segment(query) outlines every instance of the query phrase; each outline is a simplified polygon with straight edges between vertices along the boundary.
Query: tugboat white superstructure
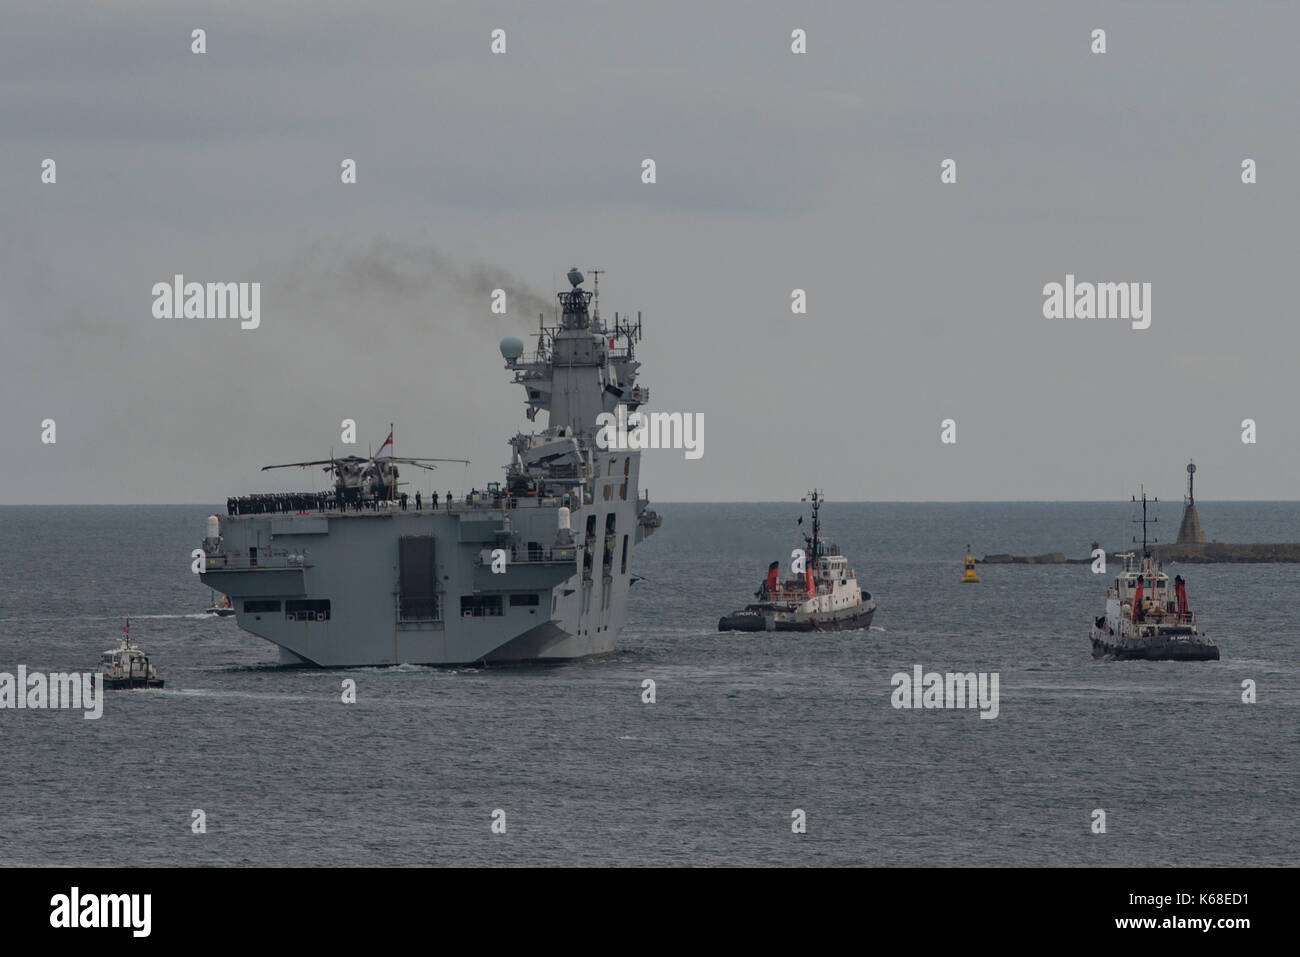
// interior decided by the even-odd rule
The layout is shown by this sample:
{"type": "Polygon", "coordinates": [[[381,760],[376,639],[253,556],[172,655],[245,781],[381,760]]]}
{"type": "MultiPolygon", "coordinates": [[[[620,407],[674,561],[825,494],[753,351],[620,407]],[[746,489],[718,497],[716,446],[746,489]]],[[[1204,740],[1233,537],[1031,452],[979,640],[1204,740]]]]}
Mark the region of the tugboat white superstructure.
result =
{"type": "Polygon", "coordinates": [[[110,689],[163,688],[164,682],[158,675],[148,656],[130,639],[130,626],[128,620],[118,647],[105,651],[101,657],[100,672],[102,687],[110,689]]]}
{"type": "Polygon", "coordinates": [[[803,575],[784,582],[779,581],[779,562],[771,563],[765,580],[756,593],[758,601],[719,619],[718,631],[823,631],[864,629],[869,627],[877,605],[871,595],[861,589],[854,572],[835,544],[825,544],[821,537],[819,510],[824,500],[823,492],[815,489],[809,495],[812,506],[812,534],[806,536],[805,565],[803,575]]]}
{"type": "Polygon", "coordinates": [[[1147,498],[1142,494],[1143,547],[1141,561],[1133,551],[1117,555],[1123,562],[1122,570],[1108,590],[1105,614],[1095,619],[1091,635],[1092,657],[1109,660],[1172,660],[1191,661],[1220,660],[1219,648],[1198,632],[1196,616],[1189,609],[1184,581],[1179,574],[1172,581],[1151,556],[1147,543],[1147,498]]]}

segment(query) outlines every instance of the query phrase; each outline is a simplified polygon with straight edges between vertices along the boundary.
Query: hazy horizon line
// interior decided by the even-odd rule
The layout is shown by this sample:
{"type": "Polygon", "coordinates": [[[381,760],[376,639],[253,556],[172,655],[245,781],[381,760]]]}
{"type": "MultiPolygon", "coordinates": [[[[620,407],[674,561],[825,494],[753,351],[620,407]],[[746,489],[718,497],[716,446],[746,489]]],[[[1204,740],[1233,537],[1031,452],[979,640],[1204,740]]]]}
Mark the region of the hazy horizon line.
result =
{"type": "MultiPolygon", "coordinates": [[[[899,504],[922,505],[1027,504],[1124,504],[1122,500],[1104,499],[936,499],[910,500],[885,499],[823,499],[823,504],[899,504]]],[[[188,502],[36,503],[2,502],[0,508],[143,507],[223,507],[223,502],[188,502]]],[[[689,505],[770,504],[777,505],[806,504],[806,499],[795,500],[789,499],[733,499],[729,500],[653,500],[651,505],[689,505]]],[[[1300,499],[1200,499],[1196,504],[1300,504],[1300,499]]],[[[1147,501],[1154,504],[1184,504],[1181,498],[1162,501],[1152,498],[1147,501]]],[[[407,511],[415,511],[413,504],[407,511]]]]}

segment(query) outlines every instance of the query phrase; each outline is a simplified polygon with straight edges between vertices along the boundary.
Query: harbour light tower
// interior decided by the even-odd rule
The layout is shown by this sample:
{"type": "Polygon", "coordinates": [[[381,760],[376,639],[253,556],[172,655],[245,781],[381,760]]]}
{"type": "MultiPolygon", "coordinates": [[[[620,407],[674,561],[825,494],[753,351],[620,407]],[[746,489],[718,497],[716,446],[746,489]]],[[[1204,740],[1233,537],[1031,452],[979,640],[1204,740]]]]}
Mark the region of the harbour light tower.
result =
{"type": "Polygon", "coordinates": [[[1194,499],[1193,485],[1196,468],[1195,464],[1190,461],[1186,468],[1188,474],[1187,491],[1184,504],[1184,510],[1177,539],[1177,544],[1205,544],[1207,540],[1200,522],[1194,499]]]}

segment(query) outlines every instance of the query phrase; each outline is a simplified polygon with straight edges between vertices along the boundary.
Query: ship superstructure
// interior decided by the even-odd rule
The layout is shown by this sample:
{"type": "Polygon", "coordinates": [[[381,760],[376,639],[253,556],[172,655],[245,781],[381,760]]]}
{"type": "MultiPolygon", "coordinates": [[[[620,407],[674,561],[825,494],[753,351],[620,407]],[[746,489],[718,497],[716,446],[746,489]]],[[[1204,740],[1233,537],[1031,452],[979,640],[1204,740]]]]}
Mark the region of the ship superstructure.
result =
{"type": "Polygon", "coordinates": [[[329,666],[475,663],[579,658],[611,651],[625,622],[634,548],[661,524],[639,487],[640,451],[599,448],[597,416],[625,406],[630,413],[648,400],[648,390],[636,383],[641,320],[603,322],[577,268],[567,274],[572,288],[559,294],[559,324],[540,324],[536,351],[526,356],[521,340],[509,336],[500,343],[506,367],[525,391],[527,418],[548,414],[546,429],[513,437],[504,479],[454,498],[417,500],[416,507],[397,491],[396,467],[385,464],[392,481],[336,496],[309,493],[260,496],[249,511],[232,499],[229,516],[209,516],[202,581],[230,596],[240,628],[278,644],[284,662],[329,666]]]}
{"type": "Polygon", "coordinates": [[[755,594],[758,601],[719,619],[718,630],[764,631],[816,631],[864,629],[869,627],[877,605],[873,597],[859,586],[855,570],[848,566],[848,560],[834,543],[829,543],[823,538],[819,511],[825,499],[822,491],[815,489],[809,493],[812,512],[812,533],[804,536],[805,547],[803,572],[785,581],[779,580],[779,561],[770,565],[765,579],[755,594]]]}
{"type": "Polygon", "coordinates": [[[1094,620],[1091,636],[1093,657],[1111,660],[1219,660],[1219,648],[1199,633],[1196,616],[1189,608],[1185,584],[1180,574],[1171,580],[1151,554],[1147,538],[1147,499],[1144,492],[1141,499],[1143,534],[1141,557],[1133,551],[1116,555],[1124,563],[1107,592],[1105,614],[1094,620]]]}

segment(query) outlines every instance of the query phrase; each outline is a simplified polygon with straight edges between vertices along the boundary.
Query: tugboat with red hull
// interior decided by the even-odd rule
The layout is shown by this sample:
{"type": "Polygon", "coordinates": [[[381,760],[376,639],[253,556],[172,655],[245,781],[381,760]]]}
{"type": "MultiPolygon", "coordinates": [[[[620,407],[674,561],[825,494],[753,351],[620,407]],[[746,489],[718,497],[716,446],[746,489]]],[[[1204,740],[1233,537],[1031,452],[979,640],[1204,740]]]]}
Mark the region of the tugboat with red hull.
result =
{"type": "Polygon", "coordinates": [[[1186,661],[1220,660],[1218,647],[1198,631],[1196,615],[1189,610],[1184,579],[1178,574],[1172,582],[1150,553],[1147,540],[1147,499],[1144,491],[1141,498],[1143,534],[1141,561],[1132,551],[1118,555],[1123,561],[1122,570],[1107,593],[1106,613],[1095,619],[1091,635],[1092,657],[1105,660],[1186,661]]]}
{"type": "Polygon", "coordinates": [[[822,541],[819,511],[825,497],[819,489],[809,494],[812,506],[812,534],[804,536],[806,547],[801,575],[797,569],[794,578],[784,582],[779,581],[779,561],[770,564],[766,578],[755,595],[758,601],[721,618],[718,625],[718,631],[820,631],[859,630],[869,628],[877,604],[870,594],[862,590],[855,575],[837,546],[822,541]]]}

